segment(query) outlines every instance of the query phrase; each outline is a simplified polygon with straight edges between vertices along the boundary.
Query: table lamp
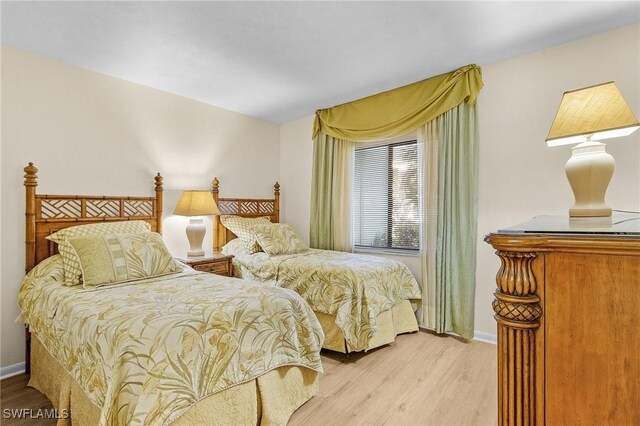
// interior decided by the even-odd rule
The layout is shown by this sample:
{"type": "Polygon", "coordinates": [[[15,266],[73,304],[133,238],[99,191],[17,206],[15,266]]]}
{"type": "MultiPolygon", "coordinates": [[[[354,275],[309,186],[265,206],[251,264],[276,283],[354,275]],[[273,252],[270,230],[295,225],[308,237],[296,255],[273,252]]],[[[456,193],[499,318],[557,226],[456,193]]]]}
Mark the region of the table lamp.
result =
{"type": "Polygon", "coordinates": [[[561,103],[546,140],[548,146],[556,146],[568,144],[579,144],[572,148],[572,155],[566,164],[566,174],[574,194],[575,204],[569,211],[570,217],[602,217],[611,216],[611,209],[605,203],[605,194],[615,168],[615,159],[605,151],[605,144],[598,140],[627,136],[639,128],[640,124],[617,88],[613,81],[597,85],[570,91],[564,93],[561,103]]]}
{"type": "Polygon", "coordinates": [[[186,229],[186,233],[190,245],[190,249],[187,253],[188,257],[197,257],[204,256],[204,251],[202,247],[202,243],[205,235],[206,228],[203,222],[202,216],[211,215],[219,215],[220,213],[211,193],[205,190],[188,190],[183,192],[178,202],[174,211],[175,215],[190,216],[190,222],[186,229]]]}

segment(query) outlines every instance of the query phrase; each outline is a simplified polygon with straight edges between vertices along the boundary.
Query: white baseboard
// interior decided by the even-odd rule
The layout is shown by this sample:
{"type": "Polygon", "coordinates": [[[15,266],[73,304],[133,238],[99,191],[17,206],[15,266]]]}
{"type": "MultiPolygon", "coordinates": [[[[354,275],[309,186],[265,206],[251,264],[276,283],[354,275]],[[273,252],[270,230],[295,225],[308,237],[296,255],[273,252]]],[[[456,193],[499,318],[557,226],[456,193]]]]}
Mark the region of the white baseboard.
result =
{"type": "Polygon", "coordinates": [[[25,362],[21,362],[16,364],[3,367],[0,368],[0,380],[3,379],[11,377],[25,372],[25,362]]]}
{"type": "MultiPolygon", "coordinates": [[[[489,333],[482,332],[475,330],[474,332],[474,336],[472,340],[474,340],[491,344],[497,345],[497,335],[489,333]]],[[[425,327],[419,326],[420,330],[429,332],[433,332],[433,330],[425,327]]],[[[457,333],[451,332],[447,332],[446,334],[454,336],[461,337],[457,333]]]]}
{"type": "Polygon", "coordinates": [[[497,335],[478,331],[474,331],[474,335],[473,340],[475,340],[479,341],[496,345],[497,343],[497,335]]]}

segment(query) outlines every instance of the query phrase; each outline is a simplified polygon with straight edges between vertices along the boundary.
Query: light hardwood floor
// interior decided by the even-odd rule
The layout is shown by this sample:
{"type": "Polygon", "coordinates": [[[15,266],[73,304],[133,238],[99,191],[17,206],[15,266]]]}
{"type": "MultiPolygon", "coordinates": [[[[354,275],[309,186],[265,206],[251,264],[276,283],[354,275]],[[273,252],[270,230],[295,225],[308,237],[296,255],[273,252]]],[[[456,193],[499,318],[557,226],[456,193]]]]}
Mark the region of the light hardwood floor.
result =
{"type": "MultiPolygon", "coordinates": [[[[394,344],[363,354],[346,355],[323,351],[322,355],[325,372],[321,378],[320,393],[295,412],[290,421],[290,425],[487,425],[495,425],[497,421],[496,346],[474,341],[467,343],[453,337],[439,337],[426,332],[399,336],[394,344]]],[[[51,406],[47,399],[38,392],[26,386],[27,376],[19,375],[0,382],[1,393],[0,400],[2,408],[47,408],[51,406]]],[[[2,419],[2,425],[12,425],[21,424],[30,426],[53,425],[53,421],[30,421],[16,422],[2,419]]]]}

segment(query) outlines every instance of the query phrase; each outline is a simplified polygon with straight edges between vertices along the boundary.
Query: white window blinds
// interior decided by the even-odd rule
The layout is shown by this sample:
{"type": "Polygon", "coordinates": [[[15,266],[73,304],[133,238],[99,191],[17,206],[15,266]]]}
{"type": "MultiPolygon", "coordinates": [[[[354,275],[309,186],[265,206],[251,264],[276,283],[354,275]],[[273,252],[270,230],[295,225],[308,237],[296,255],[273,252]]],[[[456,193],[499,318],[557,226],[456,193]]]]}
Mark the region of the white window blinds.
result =
{"type": "Polygon", "coordinates": [[[381,146],[360,148],[355,151],[354,180],[354,245],[358,247],[390,249],[419,250],[420,245],[419,200],[419,186],[418,147],[416,141],[408,141],[381,146]]]}

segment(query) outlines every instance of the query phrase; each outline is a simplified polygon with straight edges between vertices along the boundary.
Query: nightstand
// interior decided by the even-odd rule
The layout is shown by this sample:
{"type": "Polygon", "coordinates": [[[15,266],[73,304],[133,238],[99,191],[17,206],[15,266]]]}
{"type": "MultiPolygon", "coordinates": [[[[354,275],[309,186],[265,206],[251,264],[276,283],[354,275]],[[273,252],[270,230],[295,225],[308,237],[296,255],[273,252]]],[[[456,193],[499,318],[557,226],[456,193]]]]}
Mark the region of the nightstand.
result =
{"type": "Polygon", "coordinates": [[[207,272],[224,276],[233,276],[233,270],[231,260],[234,256],[218,253],[209,253],[201,257],[190,258],[184,257],[176,257],[177,260],[189,266],[198,271],[207,272]]]}

